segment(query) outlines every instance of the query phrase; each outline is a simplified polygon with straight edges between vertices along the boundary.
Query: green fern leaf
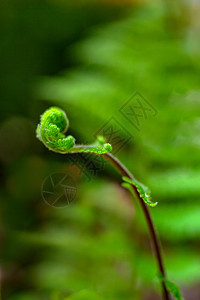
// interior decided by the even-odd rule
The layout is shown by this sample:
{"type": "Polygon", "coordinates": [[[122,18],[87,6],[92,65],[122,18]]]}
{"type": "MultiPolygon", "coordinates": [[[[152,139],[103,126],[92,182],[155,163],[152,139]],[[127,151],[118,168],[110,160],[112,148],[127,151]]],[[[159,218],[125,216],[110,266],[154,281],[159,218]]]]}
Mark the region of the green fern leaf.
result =
{"type": "Polygon", "coordinates": [[[159,203],[155,202],[155,203],[151,201],[151,199],[150,190],[146,186],[139,182],[135,180],[134,181],[130,179],[127,177],[122,177],[125,183],[121,184],[126,188],[130,190],[133,195],[133,192],[132,187],[135,186],[140,196],[146,204],[152,207],[154,207],[159,203]]]}

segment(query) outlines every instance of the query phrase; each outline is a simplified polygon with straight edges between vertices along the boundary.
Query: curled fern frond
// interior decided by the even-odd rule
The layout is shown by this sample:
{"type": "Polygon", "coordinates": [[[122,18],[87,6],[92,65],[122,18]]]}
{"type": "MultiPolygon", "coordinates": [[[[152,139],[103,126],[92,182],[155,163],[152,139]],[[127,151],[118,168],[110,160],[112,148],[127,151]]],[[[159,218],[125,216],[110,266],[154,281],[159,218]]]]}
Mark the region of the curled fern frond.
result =
{"type": "Polygon", "coordinates": [[[36,133],[37,137],[48,149],[53,151],[64,154],[69,153],[74,153],[85,152],[94,153],[99,155],[104,154],[112,150],[111,144],[105,143],[104,137],[99,137],[96,143],[92,145],[75,145],[75,138],[70,135],[66,136],[65,134],[69,126],[69,122],[67,117],[64,111],[57,107],[52,107],[45,111],[41,116],[41,120],[37,127],[36,133]]]}
{"type": "Polygon", "coordinates": [[[69,124],[69,122],[67,117],[64,111],[55,107],[53,107],[45,111],[43,115],[41,115],[41,121],[36,130],[38,139],[43,142],[45,146],[51,150],[58,152],[68,151],[70,149],[75,145],[75,139],[71,136],[66,136],[63,134],[67,131],[69,124]]]}
{"type": "Polygon", "coordinates": [[[133,192],[132,187],[133,185],[136,188],[140,196],[146,204],[152,207],[155,207],[158,203],[159,202],[155,202],[155,203],[151,201],[151,193],[148,187],[147,187],[141,183],[135,180],[132,180],[127,177],[122,177],[123,181],[124,179],[124,183],[122,183],[122,187],[123,186],[129,190],[130,190],[131,194],[133,192]]]}

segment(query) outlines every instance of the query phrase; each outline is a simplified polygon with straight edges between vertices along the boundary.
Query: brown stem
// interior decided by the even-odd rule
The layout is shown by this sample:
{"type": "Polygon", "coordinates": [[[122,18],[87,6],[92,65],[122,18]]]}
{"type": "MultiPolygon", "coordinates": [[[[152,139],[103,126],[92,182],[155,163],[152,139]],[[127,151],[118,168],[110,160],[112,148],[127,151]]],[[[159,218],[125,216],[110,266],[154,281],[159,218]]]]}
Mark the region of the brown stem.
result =
{"type": "MultiPolygon", "coordinates": [[[[138,192],[136,187],[133,186],[135,192],[138,198],[144,214],[149,230],[152,244],[154,249],[155,255],[157,262],[159,270],[159,271],[165,279],[167,277],[166,276],[160,248],[159,242],[153,222],[148,208],[138,192]]],[[[103,157],[109,161],[113,166],[115,166],[122,175],[134,180],[133,176],[129,171],[115,156],[110,153],[105,153],[107,154],[103,154],[103,157]]],[[[170,300],[170,297],[168,291],[166,287],[165,282],[162,281],[163,299],[166,300],[170,300]]]]}

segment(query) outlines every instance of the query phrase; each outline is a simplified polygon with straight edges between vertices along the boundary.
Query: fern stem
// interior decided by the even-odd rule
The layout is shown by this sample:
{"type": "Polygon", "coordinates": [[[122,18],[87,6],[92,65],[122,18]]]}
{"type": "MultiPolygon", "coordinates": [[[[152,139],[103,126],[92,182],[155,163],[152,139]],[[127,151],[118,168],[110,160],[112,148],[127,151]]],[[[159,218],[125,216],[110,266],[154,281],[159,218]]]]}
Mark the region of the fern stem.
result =
{"type": "MultiPolygon", "coordinates": [[[[55,152],[66,154],[71,153],[76,153],[85,152],[92,153],[98,155],[102,155],[106,159],[114,166],[115,166],[122,175],[127,177],[131,180],[135,180],[133,176],[129,171],[116,157],[109,153],[112,149],[110,144],[105,143],[104,138],[100,137],[97,139],[98,143],[89,146],[85,145],[75,145],[75,141],[74,137],[65,135],[68,128],[69,122],[67,117],[64,111],[56,107],[52,107],[47,110],[41,116],[41,120],[37,127],[36,133],[39,140],[49,149],[55,152]]],[[[153,223],[150,213],[137,188],[133,184],[133,189],[139,200],[149,229],[151,239],[158,265],[159,270],[163,278],[165,278],[165,274],[164,265],[162,260],[161,251],[158,238],[153,223]]],[[[166,286],[164,279],[162,282],[163,294],[163,300],[170,300],[168,292],[166,286]]]]}
{"type": "MultiPolygon", "coordinates": [[[[151,240],[155,254],[159,270],[159,271],[165,279],[166,275],[163,260],[162,258],[160,245],[159,241],[151,215],[147,206],[144,202],[139,193],[137,190],[137,188],[133,187],[141,206],[148,226],[151,239],[151,240]]],[[[110,153],[105,153],[107,154],[103,154],[103,157],[110,162],[113,166],[117,168],[118,170],[122,175],[134,180],[133,176],[130,172],[115,156],[110,153]]],[[[166,300],[170,300],[170,296],[168,290],[167,290],[165,282],[162,282],[163,299],[166,300]]]]}

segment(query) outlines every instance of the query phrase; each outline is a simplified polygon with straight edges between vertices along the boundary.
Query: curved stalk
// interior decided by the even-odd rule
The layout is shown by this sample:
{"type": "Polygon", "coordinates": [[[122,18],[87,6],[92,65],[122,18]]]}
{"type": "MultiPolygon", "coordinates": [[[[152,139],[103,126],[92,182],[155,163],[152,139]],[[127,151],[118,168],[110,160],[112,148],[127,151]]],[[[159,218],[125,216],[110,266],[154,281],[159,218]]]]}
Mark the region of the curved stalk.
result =
{"type": "MultiPolygon", "coordinates": [[[[73,153],[79,153],[84,152],[91,153],[97,155],[102,155],[106,159],[114,166],[115,166],[122,175],[127,177],[131,180],[135,180],[133,176],[129,171],[116,157],[109,153],[112,149],[111,145],[105,142],[104,137],[98,137],[97,142],[92,145],[75,145],[75,139],[72,135],[66,136],[65,134],[69,126],[69,122],[65,112],[57,107],[52,107],[45,111],[41,116],[41,120],[37,127],[36,133],[39,140],[50,150],[60,153],[64,154],[73,153]]],[[[139,192],[136,186],[132,185],[132,187],[139,200],[141,206],[148,226],[152,243],[155,253],[156,258],[158,265],[159,271],[164,279],[165,277],[165,272],[163,263],[158,239],[153,223],[150,213],[145,203],[141,197],[139,192]]],[[[169,294],[166,287],[165,280],[162,281],[163,297],[164,300],[170,300],[169,294]]]]}
{"type": "MultiPolygon", "coordinates": [[[[148,208],[141,197],[137,189],[133,186],[136,195],[139,200],[141,206],[148,226],[152,244],[154,249],[155,255],[160,273],[161,273],[164,278],[166,277],[161,251],[159,242],[153,222],[148,208]]],[[[117,169],[122,175],[127,177],[131,179],[132,180],[134,180],[134,177],[130,172],[115,156],[110,153],[105,153],[107,154],[103,154],[103,157],[110,162],[113,166],[117,168],[117,169]]],[[[170,298],[165,282],[162,282],[163,298],[165,300],[170,300],[170,298]]]]}

